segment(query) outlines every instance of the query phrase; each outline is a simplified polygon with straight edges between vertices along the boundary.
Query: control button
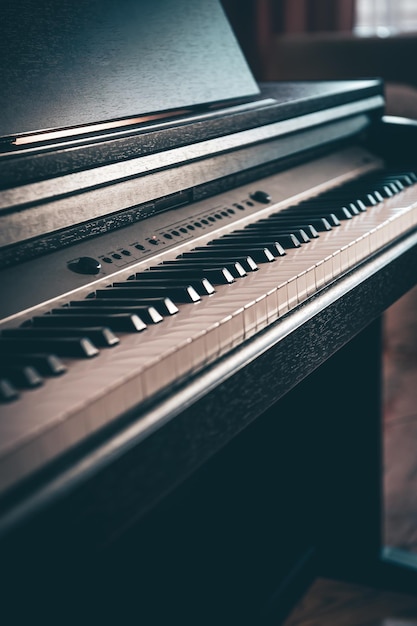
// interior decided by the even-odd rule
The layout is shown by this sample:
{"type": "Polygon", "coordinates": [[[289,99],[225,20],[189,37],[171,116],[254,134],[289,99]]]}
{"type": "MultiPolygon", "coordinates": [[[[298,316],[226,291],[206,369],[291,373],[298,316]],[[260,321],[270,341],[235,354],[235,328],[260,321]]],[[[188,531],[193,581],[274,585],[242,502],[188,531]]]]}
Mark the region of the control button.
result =
{"type": "Polygon", "coordinates": [[[100,261],[94,258],[85,256],[75,260],[68,263],[68,268],[73,271],[77,273],[83,274],[90,275],[98,274],[101,268],[101,264],[100,261]]]}
{"type": "Polygon", "coordinates": [[[145,250],[145,247],[144,246],[140,244],[136,244],[135,247],[136,249],[141,250],[145,250]]]}
{"type": "Polygon", "coordinates": [[[128,250],[125,249],[121,250],[121,253],[125,256],[130,256],[131,254],[132,253],[128,250]]]}
{"type": "Polygon", "coordinates": [[[257,202],[265,204],[267,204],[271,202],[271,197],[267,192],[260,190],[258,190],[251,194],[250,193],[250,197],[257,202]]]}
{"type": "Polygon", "coordinates": [[[122,257],[119,253],[115,253],[111,255],[113,256],[112,257],[117,260],[121,259],[122,257]]]}

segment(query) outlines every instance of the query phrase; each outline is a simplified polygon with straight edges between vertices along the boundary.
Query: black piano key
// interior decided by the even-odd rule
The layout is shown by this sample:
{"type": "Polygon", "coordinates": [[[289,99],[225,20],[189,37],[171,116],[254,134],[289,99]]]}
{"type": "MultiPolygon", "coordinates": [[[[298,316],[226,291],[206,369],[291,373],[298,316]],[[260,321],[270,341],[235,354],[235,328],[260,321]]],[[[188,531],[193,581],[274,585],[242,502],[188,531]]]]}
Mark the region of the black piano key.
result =
{"type": "Polygon", "coordinates": [[[256,222],[247,226],[247,232],[256,233],[267,233],[272,237],[279,233],[291,233],[302,243],[307,243],[312,238],[319,238],[319,233],[313,225],[289,225],[284,222],[280,224],[278,220],[268,222],[267,220],[261,223],[256,222]]]}
{"type": "Polygon", "coordinates": [[[375,192],[368,192],[357,197],[357,200],[360,201],[367,207],[377,206],[380,202],[382,202],[384,198],[379,193],[375,192]]]}
{"type": "Polygon", "coordinates": [[[300,243],[292,233],[271,233],[268,235],[266,230],[263,236],[260,235],[255,231],[248,227],[234,231],[226,234],[209,242],[208,245],[215,245],[219,243],[223,245],[230,245],[239,244],[245,242],[245,246],[250,245],[265,247],[269,247],[275,256],[284,256],[287,248],[299,247],[300,243]]]}
{"type": "MultiPolygon", "coordinates": [[[[164,320],[162,316],[154,307],[148,306],[129,306],[122,307],[112,304],[104,306],[100,300],[87,300],[82,302],[70,303],[70,306],[60,309],[53,309],[50,313],[60,315],[71,313],[71,315],[83,315],[96,316],[97,310],[101,315],[125,313],[132,315],[135,314],[139,316],[141,320],[147,324],[154,324],[159,323],[164,320]]],[[[86,336],[90,336],[90,330],[86,329],[86,336]]]]}
{"type": "Polygon", "coordinates": [[[398,173],[394,174],[393,177],[397,181],[401,182],[401,184],[405,187],[411,186],[417,182],[417,174],[414,172],[409,171],[411,172],[398,173]]]}
{"type": "MultiPolygon", "coordinates": [[[[231,242],[219,243],[217,241],[213,241],[206,245],[206,248],[222,254],[230,253],[231,254],[235,254],[240,252],[247,251],[254,259],[258,263],[273,262],[277,256],[281,256],[279,252],[273,248],[275,246],[266,246],[260,245],[256,247],[251,242],[243,243],[235,243],[231,242]]],[[[198,251],[198,248],[194,249],[198,251]]]]}
{"type": "Polygon", "coordinates": [[[314,218],[326,219],[332,227],[340,226],[340,220],[333,212],[324,210],[311,210],[297,206],[292,208],[283,209],[282,213],[285,218],[287,216],[305,220],[307,219],[310,220],[314,218]]]}
{"type": "MultiPolygon", "coordinates": [[[[348,220],[353,218],[354,213],[349,210],[346,206],[336,207],[332,205],[330,210],[331,214],[336,216],[340,220],[348,220]]],[[[306,216],[309,212],[312,214],[317,214],[323,217],[330,218],[326,212],[327,208],[319,205],[316,207],[312,206],[307,208],[305,206],[306,212],[306,216]]],[[[282,210],[286,212],[286,209],[282,210]]]]}
{"type": "Polygon", "coordinates": [[[58,356],[53,354],[31,354],[24,353],[20,354],[14,354],[0,355],[0,365],[30,365],[36,368],[42,376],[59,376],[66,372],[67,368],[58,356]]]}
{"type": "Polygon", "coordinates": [[[278,243],[284,250],[300,246],[301,243],[308,243],[310,240],[306,232],[301,229],[289,229],[285,227],[280,227],[276,224],[266,228],[264,224],[258,226],[257,222],[249,225],[243,230],[225,235],[220,239],[232,239],[235,234],[237,238],[240,236],[253,240],[255,242],[260,242],[264,241],[265,245],[275,244],[278,243]]]}
{"type": "Polygon", "coordinates": [[[139,332],[146,329],[146,324],[135,314],[126,313],[110,314],[103,314],[99,312],[90,315],[87,313],[83,315],[71,314],[68,307],[68,312],[56,314],[49,313],[42,316],[32,318],[32,323],[34,326],[51,327],[60,327],[77,328],[102,326],[109,327],[112,331],[129,332],[139,332]]]}
{"type": "Polygon", "coordinates": [[[351,207],[354,212],[358,211],[361,212],[366,211],[366,206],[383,201],[383,197],[380,192],[367,185],[363,188],[360,188],[337,190],[331,193],[327,193],[324,197],[319,196],[303,202],[306,206],[313,207],[320,207],[331,209],[334,207],[346,206],[351,207]],[[366,198],[367,204],[363,203],[366,198]]]}
{"type": "Polygon", "coordinates": [[[0,402],[4,403],[13,401],[18,399],[19,393],[9,380],[5,378],[0,378],[0,402]]]}
{"type": "Polygon", "coordinates": [[[199,302],[201,298],[195,289],[189,285],[182,287],[168,287],[140,285],[136,285],[133,283],[127,282],[118,287],[114,286],[101,290],[96,291],[96,297],[115,297],[109,294],[117,292],[117,297],[131,297],[135,296],[144,297],[168,297],[172,299],[174,303],[182,304],[199,302]]]}
{"type": "MultiPolygon", "coordinates": [[[[345,200],[342,204],[347,204],[345,208],[350,207],[349,209],[353,214],[357,214],[357,212],[366,210],[367,207],[375,206],[384,200],[379,192],[362,192],[356,189],[354,194],[352,194],[353,199],[348,201],[345,200]]],[[[317,204],[312,202],[312,207],[318,207],[321,205],[328,209],[330,209],[340,218],[338,213],[339,207],[335,206],[338,201],[330,199],[323,203],[317,202],[317,204]]]]}
{"type": "MultiPolygon", "coordinates": [[[[71,337],[79,338],[86,337],[92,341],[95,345],[102,347],[111,347],[118,344],[120,340],[109,328],[104,327],[82,328],[67,328],[63,327],[59,328],[31,327],[22,327],[14,329],[6,329],[2,331],[1,336],[8,337],[26,337],[43,338],[56,337],[60,338],[71,337]]],[[[59,309],[65,311],[68,309],[59,309]]]]}
{"type": "Polygon", "coordinates": [[[394,189],[390,183],[386,184],[384,184],[380,189],[381,195],[385,198],[389,198],[394,196],[397,192],[398,191],[394,189]]]}
{"type": "Polygon", "coordinates": [[[160,265],[155,267],[172,268],[182,267],[187,268],[199,268],[203,275],[206,270],[213,270],[217,271],[226,269],[235,278],[245,277],[248,274],[240,262],[225,262],[221,264],[216,260],[212,261],[204,260],[177,259],[173,261],[165,261],[160,265]]]}
{"type": "Polygon", "coordinates": [[[317,233],[332,230],[332,226],[326,218],[319,218],[309,219],[308,221],[300,223],[300,220],[278,213],[279,214],[274,214],[265,219],[261,220],[256,223],[266,224],[270,223],[279,225],[280,224],[287,226],[287,228],[296,227],[311,232],[312,237],[318,236],[315,233],[317,233]]]}
{"type": "MultiPolygon", "coordinates": [[[[41,338],[43,339],[32,338],[0,337],[0,351],[4,354],[12,353],[10,354],[46,351],[62,356],[88,358],[98,355],[99,350],[86,338],[77,339],[79,338],[41,338]]],[[[36,320],[42,318],[32,318],[36,320]]]]}
{"type": "Polygon", "coordinates": [[[249,252],[248,247],[245,247],[245,251],[241,250],[242,246],[234,247],[228,247],[222,246],[218,247],[208,246],[203,247],[196,247],[191,251],[182,253],[179,258],[195,258],[193,257],[201,258],[202,254],[206,258],[228,258],[231,260],[236,260],[236,257],[241,256],[243,252],[248,252],[249,256],[257,263],[262,263],[274,261],[276,259],[268,249],[259,247],[260,248],[255,248],[251,247],[249,252]]]}
{"type": "Polygon", "coordinates": [[[399,193],[405,189],[405,188],[410,186],[414,184],[411,180],[407,175],[400,175],[398,176],[394,175],[390,177],[386,177],[383,181],[385,185],[390,187],[391,190],[395,193],[399,193]]]}
{"type": "MultiPolygon", "coordinates": [[[[112,291],[113,297],[106,297],[96,294],[95,298],[82,301],[73,301],[74,304],[89,307],[89,302],[94,303],[90,306],[100,308],[101,306],[132,307],[151,306],[157,310],[160,315],[165,316],[169,316],[178,313],[179,309],[170,298],[165,297],[157,298],[137,298],[133,297],[127,298],[119,298],[117,292],[112,291]]],[[[107,295],[109,290],[100,290],[107,295]]]]}
{"type": "Polygon", "coordinates": [[[44,381],[42,377],[39,373],[33,366],[23,365],[22,366],[16,365],[4,366],[6,365],[0,365],[0,378],[6,378],[16,387],[26,389],[36,388],[42,385],[44,381]]]}
{"type": "Polygon", "coordinates": [[[226,284],[234,282],[234,277],[228,269],[220,267],[221,268],[206,268],[195,266],[190,266],[184,267],[176,263],[169,266],[165,265],[155,266],[149,268],[149,272],[143,272],[135,274],[137,279],[144,278],[151,281],[153,276],[157,278],[161,277],[175,280],[176,277],[192,278],[197,277],[201,277],[206,279],[214,285],[222,284],[226,284]]]}
{"type": "Polygon", "coordinates": [[[363,201],[360,199],[356,199],[358,200],[349,201],[345,202],[344,205],[349,211],[352,215],[352,216],[360,214],[362,212],[366,212],[367,208],[363,201]]]}
{"type": "Polygon", "coordinates": [[[410,180],[409,186],[410,185],[415,184],[417,181],[417,173],[413,171],[408,171],[410,172],[403,173],[403,176],[409,178],[410,180]]]}
{"type": "Polygon", "coordinates": [[[391,190],[394,195],[401,192],[405,188],[401,181],[393,179],[385,181],[385,185],[391,190]]]}
{"type": "Polygon", "coordinates": [[[276,256],[285,256],[285,249],[298,248],[301,244],[298,238],[291,233],[271,233],[268,237],[267,233],[258,234],[256,230],[248,230],[242,231],[236,231],[209,242],[208,245],[210,246],[218,244],[228,246],[237,244],[245,247],[252,245],[258,245],[269,249],[276,256]]]}
{"type": "Polygon", "coordinates": [[[258,271],[258,266],[252,257],[248,256],[240,256],[238,254],[231,260],[230,256],[223,257],[221,254],[215,257],[212,256],[206,257],[203,252],[199,252],[190,258],[184,258],[183,255],[178,256],[174,261],[167,261],[163,263],[172,263],[176,262],[208,264],[208,266],[225,265],[232,263],[239,263],[246,272],[258,271]]]}
{"type": "Polygon", "coordinates": [[[351,204],[353,204],[358,208],[359,212],[366,212],[367,208],[365,204],[359,199],[352,202],[352,203],[348,203],[348,208],[349,208],[351,204]]]}
{"type": "Polygon", "coordinates": [[[211,295],[215,292],[215,288],[209,280],[205,278],[182,278],[176,277],[175,279],[154,277],[154,279],[152,280],[138,278],[132,279],[127,282],[114,283],[111,287],[122,287],[131,285],[135,285],[138,289],[142,287],[147,288],[148,286],[158,288],[158,287],[167,289],[167,293],[171,294],[171,290],[191,286],[199,296],[211,295]]]}
{"type": "MultiPolygon", "coordinates": [[[[184,277],[188,279],[195,277],[201,277],[209,281],[213,285],[228,284],[233,283],[235,279],[231,272],[225,268],[211,268],[187,267],[181,266],[178,264],[172,266],[156,267],[150,268],[150,274],[156,278],[160,279],[161,278],[171,280],[175,282],[176,278],[184,277]]],[[[137,278],[140,278],[144,275],[143,274],[137,274],[137,278]]]]}
{"type": "Polygon", "coordinates": [[[374,199],[381,201],[387,197],[392,197],[392,195],[400,192],[404,187],[400,180],[397,179],[393,176],[378,176],[374,177],[366,178],[349,185],[345,193],[353,195],[356,193],[371,193],[374,199]]]}
{"type": "Polygon", "coordinates": [[[346,185],[347,193],[353,193],[358,190],[362,193],[370,192],[378,200],[378,195],[381,197],[391,197],[391,193],[396,194],[403,190],[405,187],[415,183],[415,172],[388,172],[380,171],[365,176],[346,185]]]}

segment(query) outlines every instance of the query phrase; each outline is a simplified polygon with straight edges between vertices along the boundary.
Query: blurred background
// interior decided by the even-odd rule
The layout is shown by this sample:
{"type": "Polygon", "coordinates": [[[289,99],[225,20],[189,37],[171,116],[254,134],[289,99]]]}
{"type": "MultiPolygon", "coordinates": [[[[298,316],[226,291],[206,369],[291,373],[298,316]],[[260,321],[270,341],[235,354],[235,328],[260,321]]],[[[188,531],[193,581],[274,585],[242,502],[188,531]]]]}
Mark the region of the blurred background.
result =
{"type": "Polygon", "coordinates": [[[222,0],[222,3],[249,64],[258,81],[281,80],[317,80],[369,77],[382,77],[386,82],[387,113],[417,118],[417,2],[413,0],[222,0]]]}

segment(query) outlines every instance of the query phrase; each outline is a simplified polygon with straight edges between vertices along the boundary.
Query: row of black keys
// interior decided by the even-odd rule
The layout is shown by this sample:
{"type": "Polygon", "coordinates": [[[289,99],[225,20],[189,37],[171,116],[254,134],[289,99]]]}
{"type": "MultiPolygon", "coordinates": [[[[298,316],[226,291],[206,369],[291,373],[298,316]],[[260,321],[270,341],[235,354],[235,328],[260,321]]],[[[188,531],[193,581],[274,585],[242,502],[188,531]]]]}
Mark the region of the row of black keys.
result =
{"type": "Polygon", "coordinates": [[[36,317],[19,328],[3,330],[0,336],[0,401],[6,402],[18,398],[20,389],[35,388],[42,384],[45,377],[62,375],[66,369],[60,357],[88,358],[96,356],[102,347],[112,347],[120,342],[117,332],[141,332],[150,324],[155,324],[178,312],[178,304],[197,302],[203,297],[214,293],[216,285],[230,283],[258,269],[259,264],[272,262],[278,257],[285,255],[287,250],[305,245],[313,238],[319,237],[321,232],[337,228],[343,220],[350,219],[417,182],[416,173],[408,172],[399,174],[375,174],[342,186],[257,221],[183,254],[173,261],[167,261],[96,292],[90,297],[80,301],[73,301],[44,315],[36,317]],[[346,197],[355,198],[346,203],[346,197]]]}

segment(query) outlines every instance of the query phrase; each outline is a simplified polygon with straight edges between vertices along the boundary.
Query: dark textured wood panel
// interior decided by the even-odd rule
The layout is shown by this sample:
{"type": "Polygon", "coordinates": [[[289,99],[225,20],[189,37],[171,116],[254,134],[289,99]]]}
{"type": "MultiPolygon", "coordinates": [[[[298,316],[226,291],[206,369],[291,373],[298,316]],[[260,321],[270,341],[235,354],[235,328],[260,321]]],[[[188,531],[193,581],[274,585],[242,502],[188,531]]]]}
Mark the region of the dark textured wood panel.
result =
{"type": "MultiPolygon", "coordinates": [[[[0,155],[2,170],[0,189],[80,171],[106,164],[147,155],[230,134],[303,115],[325,110],[326,108],[352,103],[383,94],[383,85],[378,79],[359,81],[330,81],[319,83],[272,83],[261,85],[261,93],[257,103],[236,107],[225,107],[208,111],[197,111],[192,114],[149,124],[140,124],[124,131],[115,129],[112,133],[99,133],[73,138],[25,147],[9,146],[4,154],[0,155]]],[[[379,116],[381,110],[372,113],[379,116]]]]}
{"type": "Polygon", "coordinates": [[[94,0],[72,3],[49,0],[16,0],[12,3],[2,2],[1,53],[0,73],[2,86],[0,136],[10,136],[56,128],[70,127],[223,101],[246,98],[258,94],[258,89],[219,3],[215,0],[208,0],[198,5],[192,0],[143,0],[139,3],[129,0],[94,0]]]}

